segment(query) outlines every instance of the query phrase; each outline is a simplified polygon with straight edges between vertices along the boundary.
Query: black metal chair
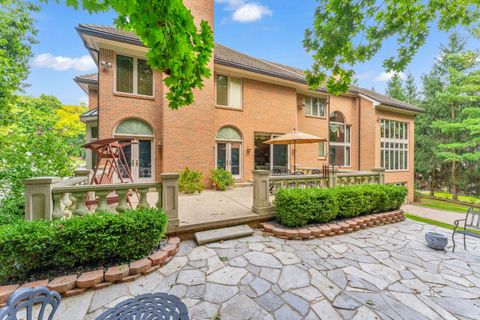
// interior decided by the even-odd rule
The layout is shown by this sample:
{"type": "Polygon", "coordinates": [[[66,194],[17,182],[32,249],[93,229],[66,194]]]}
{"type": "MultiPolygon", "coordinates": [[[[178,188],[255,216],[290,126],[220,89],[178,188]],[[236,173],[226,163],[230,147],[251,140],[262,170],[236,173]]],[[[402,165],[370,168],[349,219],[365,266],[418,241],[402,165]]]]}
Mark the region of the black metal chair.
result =
{"type": "Polygon", "coordinates": [[[52,320],[55,313],[61,301],[61,296],[55,291],[50,291],[47,287],[40,286],[33,289],[23,288],[16,291],[10,296],[5,307],[0,309],[0,320],[16,320],[20,319],[33,320],[52,320]],[[38,312],[34,314],[34,305],[40,305],[38,312]],[[25,312],[25,317],[18,318],[18,313],[22,313],[25,312]],[[50,311],[46,308],[50,306],[50,311]]]}
{"type": "Polygon", "coordinates": [[[109,309],[97,318],[95,320],[158,320],[162,319],[169,320],[189,320],[188,311],[185,305],[178,297],[164,293],[155,293],[151,294],[144,294],[124,301],[120,303],[113,308],[109,309]]]}
{"type": "Polygon", "coordinates": [[[452,235],[453,248],[452,251],[453,253],[455,249],[455,233],[463,234],[464,242],[464,248],[466,251],[466,236],[469,236],[480,239],[480,234],[467,229],[471,229],[480,231],[480,211],[476,210],[476,209],[472,207],[468,209],[465,219],[459,219],[454,221],[455,226],[452,235]],[[460,222],[464,222],[462,226],[460,226],[460,222]]]}

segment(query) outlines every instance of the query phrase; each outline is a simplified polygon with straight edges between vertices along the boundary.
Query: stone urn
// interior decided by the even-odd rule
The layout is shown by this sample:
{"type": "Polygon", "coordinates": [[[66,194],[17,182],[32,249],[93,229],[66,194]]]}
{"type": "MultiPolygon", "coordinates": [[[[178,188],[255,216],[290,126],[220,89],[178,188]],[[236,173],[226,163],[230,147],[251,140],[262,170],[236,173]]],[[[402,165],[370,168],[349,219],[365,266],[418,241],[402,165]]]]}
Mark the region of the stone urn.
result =
{"type": "Polygon", "coordinates": [[[445,250],[446,247],[448,243],[448,238],[444,235],[439,233],[433,232],[427,232],[425,235],[425,239],[427,243],[427,246],[433,249],[438,250],[445,250]]]}

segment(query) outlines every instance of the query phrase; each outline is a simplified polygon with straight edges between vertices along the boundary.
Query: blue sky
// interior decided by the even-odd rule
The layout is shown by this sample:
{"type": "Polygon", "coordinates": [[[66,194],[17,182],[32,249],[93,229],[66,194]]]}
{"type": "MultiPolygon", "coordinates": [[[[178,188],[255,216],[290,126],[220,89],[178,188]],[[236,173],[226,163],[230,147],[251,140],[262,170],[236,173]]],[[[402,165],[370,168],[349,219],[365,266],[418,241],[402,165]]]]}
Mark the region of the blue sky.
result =
{"type": "MultiPolygon", "coordinates": [[[[293,1],[287,0],[215,0],[215,41],[247,54],[257,57],[301,68],[308,68],[312,60],[302,47],[304,30],[311,25],[316,4],[314,0],[293,1]]],[[[74,76],[97,71],[74,28],[81,23],[90,23],[111,25],[115,16],[114,12],[91,15],[85,11],[68,8],[51,0],[48,5],[42,3],[40,13],[36,14],[39,44],[33,47],[34,56],[31,61],[31,71],[26,83],[30,85],[26,90],[29,95],[37,96],[43,93],[57,96],[64,104],[75,104],[86,101],[86,95],[73,81],[74,76]]],[[[382,68],[382,61],[394,53],[395,42],[391,41],[386,43],[374,59],[355,68],[360,86],[370,89],[374,87],[376,91],[383,93],[388,76],[382,68]]],[[[428,72],[439,52],[440,43],[446,43],[448,35],[433,29],[426,45],[420,50],[408,68],[419,84],[421,74],[428,72]]],[[[480,48],[480,40],[469,39],[468,48],[480,48]]]]}

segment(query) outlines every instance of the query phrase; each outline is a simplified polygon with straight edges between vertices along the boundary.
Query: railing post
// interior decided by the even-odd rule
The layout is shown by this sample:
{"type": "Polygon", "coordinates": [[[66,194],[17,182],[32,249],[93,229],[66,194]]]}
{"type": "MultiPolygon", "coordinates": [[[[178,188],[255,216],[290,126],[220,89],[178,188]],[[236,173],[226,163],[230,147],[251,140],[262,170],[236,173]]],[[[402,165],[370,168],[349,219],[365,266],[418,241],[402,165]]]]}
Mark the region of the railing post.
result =
{"type": "Polygon", "coordinates": [[[252,211],[260,215],[264,214],[268,214],[272,212],[273,208],[270,203],[269,184],[269,178],[270,172],[267,170],[253,170],[253,202],[252,211]]]}
{"type": "Polygon", "coordinates": [[[178,183],[179,173],[162,173],[161,176],[162,189],[161,187],[162,194],[158,196],[162,198],[162,207],[168,218],[168,230],[173,230],[179,225],[178,210],[178,183]]]}
{"type": "Polygon", "coordinates": [[[33,178],[24,179],[25,191],[25,219],[28,220],[40,219],[51,220],[53,213],[53,204],[52,189],[53,185],[62,179],[58,177],[37,177],[33,178]]]}
{"type": "Polygon", "coordinates": [[[379,176],[379,184],[385,184],[385,169],[383,168],[372,168],[371,171],[373,172],[377,172],[379,176]]]}
{"type": "Polygon", "coordinates": [[[337,177],[338,169],[337,169],[334,167],[329,167],[328,172],[328,187],[331,188],[332,188],[336,187],[337,183],[337,177]]]}
{"type": "Polygon", "coordinates": [[[75,178],[76,177],[82,177],[84,176],[89,177],[91,170],[90,169],[78,168],[74,171],[75,178]]]}

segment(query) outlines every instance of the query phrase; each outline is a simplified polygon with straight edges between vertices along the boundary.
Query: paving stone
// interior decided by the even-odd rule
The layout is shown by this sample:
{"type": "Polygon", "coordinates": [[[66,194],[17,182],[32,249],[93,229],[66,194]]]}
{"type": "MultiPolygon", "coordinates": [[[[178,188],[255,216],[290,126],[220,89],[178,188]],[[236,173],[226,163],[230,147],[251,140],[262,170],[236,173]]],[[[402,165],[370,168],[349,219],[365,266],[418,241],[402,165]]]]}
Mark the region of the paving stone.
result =
{"type": "Polygon", "coordinates": [[[146,276],[143,276],[139,278],[135,281],[129,282],[129,292],[132,296],[136,296],[141,294],[144,293],[151,293],[155,291],[155,289],[158,285],[164,279],[162,275],[158,273],[153,273],[146,276]]]}
{"type": "Polygon", "coordinates": [[[272,268],[262,267],[259,276],[264,279],[272,283],[277,283],[281,272],[279,269],[274,269],[272,268]]]}
{"type": "Polygon", "coordinates": [[[275,310],[274,316],[276,320],[301,320],[302,316],[287,305],[283,305],[283,306],[276,311],[275,310]]]}
{"type": "Polygon", "coordinates": [[[207,282],[214,282],[219,284],[232,285],[237,285],[243,277],[247,274],[247,270],[242,268],[238,268],[227,266],[222,268],[207,276],[207,282]]]}
{"type": "Polygon", "coordinates": [[[395,270],[381,264],[374,264],[360,263],[360,266],[362,270],[371,274],[372,275],[384,280],[389,284],[397,281],[401,279],[399,273],[395,270]]]}
{"type": "Polygon", "coordinates": [[[71,276],[66,276],[58,277],[49,282],[48,287],[51,291],[52,290],[56,291],[61,294],[66,292],[74,288],[77,277],[76,275],[69,275],[71,276]]]}
{"type": "Polygon", "coordinates": [[[186,257],[181,257],[175,256],[168,264],[159,269],[159,272],[163,274],[164,275],[169,275],[183,268],[188,262],[188,258],[186,257]]]}
{"type": "Polygon", "coordinates": [[[335,310],[327,300],[322,300],[312,305],[312,308],[317,315],[322,319],[337,320],[343,320],[339,313],[335,310]]]}
{"type": "Polygon", "coordinates": [[[130,267],[129,269],[128,265],[124,264],[125,265],[121,265],[108,268],[107,272],[105,272],[105,279],[106,281],[115,282],[119,281],[128,276],[130,272],[130,267]]]}
{"type": "Polygon", "coordinates": [[[325,296],[331,301],[333,301],[333,300],[337,294],[342,290],[320,272],[312,268],[309,271],[309,272],[311,276],[311,284],[319,290],[325,296]]]}
{"type": "Polygon", "coordinates": [[[218,313],[218,309],[219,309],[218,305],[204,301],[197,304],[196,304],[190,308],[189,309],[189,316],[193,319],[214,319],[215,315],[218,313]]]}
{"type": "Polygon", "coordinates": [[[284,300],[295,310],[301,314],[303,316],[304,316],[308,313],[309,309],[309,303],[304,299],[300,297],[299,296],[289,292],[286,292],[280,297],[284,300]]]}
{"type": "Polygon", "coordinates": [[[313,286],[309,286],[307,287],[301,288],[293,290],[292,292],[302,298],[308,300],[306,301],[312,302],[318,300],[323,297],[320,291],[314,287],[313,286]]]}
{"type": "Polygon", "coordinates": [[[257,278],[251,273],[249,273],[245,276],[244,276],[240,282],[243,285],[248,284],[254,280],[255,279],[257,278]]]}
{"type": "Polygon", "coordinates": [[[79,295],[87,291],[87,288],[76,288],[69,290],[61,295],[64,297],[70,297],[74,296],[79,295]]]}
{"type": "Polygon", "coordinates": [[[289,290],[304,287],[310,284],[310,278],[309,273],[302,269],[296,266],[292,265],[286,265],[282,270],[281,274],[279,278],[278,284],[281,289],[285,291],[289,290]]]}
{"type": "Polygon", "coordinates": [[[92,312],[114,300],[119,297],[129,295],[128,284],[123,283],[121,284],[117,284],[113,286],[108,287],[101,290],[95,291],[89,308],[89,312],[92,312]]]}
{"type": "Polygon", "coordinates": [[[189,286],[186,293],[186,297],[194,299],[202,299],[205,295],[206,288],[206,284],[199,284],[201,285],[189,286]]]}
{"type": "Polygon", "coordinates": [[[300,263],[301,262],[295,254],[290,252],[277,252],[273,254],[283,265],[296,264],[300,263]]]}
{"type": "Polygon", "coordinates": [[[414,295],[413,294],[397,292],[392,292],[391,295],[393,296],[399,301],[406,306],[418,312],[424,316],[428,319],[440,319],[439,315],[427,306],[419,299],[414,295]]]}
{"type": "Polygon", "coordinates": [[[350,320],[380,320],[380,317],[371,310],[365,306],[360,306],[362,307],[359,307],[356,313],[352,319],[350,320]]]}
{"type": "Polygon", "coordinates": [[[195,238],[198,244],[200,245],[208,243],[222,240],[233,239],[242,237],[251,236],[254,232],[252,228],[247,225],[241,225],[237,226],[222,228],[198,232],[195,233],[195,238]]]}
{"type": "Polygon", "coordinates": [[[175,284],[174,286],[170,288],[171,289],[167,291],[168,294],[177,296],[178,297],[181,299],[182,298],[186,295],[188,287],[186,285],[180,284],[175,284]]]}
{"type": "Polygon", "coordinates": [[[270,291],[268,292],[267,292],[263,295],[257,298],[256,299],[255,301],[266,310],[271,312],[277,309],[285,303],[286,302],[277,295],[270,291]]]}
{"type": "Polygon", "coordinates": [[[183,256],[187,255],[197,246],[195,242],[192,240],[188,240],[190,241],[184,241],[180,243],[179,251],[177,252],[176,256],[183,256]]]}
{"type": "Polygon", "coordinates": [[[178,283],[193,286],[205,283],[205,274],[202,272],[198,270],[183,270],[178,273],[177,282],[178,283]]]}
{"type": "Polygon", "coordinates": [[[341,293],[337,295],[333,301],[332,305],[337,308],[350,310],[354,310],[362,304],[347,295],[342,293],[341,293]]]}
{"type": "Polygon", "coordinates": [[[197,260],[205,260],[211,257],[216,255],[215,249],[211,249],[205,246],[199,246],[195,248],[188,254],[188,258],[190,261],[197,260]]]}
{"type": "Polygon", "coordinates": [[[86,272],[80,275],[76,280],[76,286],[79,288],[89,288],[94,286],[100,283],[104,280],[104,271],[103,269],[99,269],[94,271],[86,272]]]}
{"type": "Polygon", "coordinates": [[[207,270],[207,274],[209,274],[225,266],[225,264],[216,254],[215,256],[209,257],[207,260],[207,264],[208,268],[207,270]]]}
{"type": "Polygon", "coordinates": [[[260,306],[251,299],[243,295],[237,295],[229,300],[221,306],[220,313],[220,319],[225,320],[244,320],[263,319],[268,320],[273,319],[272,315],[267,312],[260,306]]]}
{"type": "Polygon", "coordinates": [[[282,265],[273,255],[261,252],[248,252],[244,254],[244,256],[249,262],[249,263],[259,267],[281,268],[283,266],[282,265]]]}
{"type": "Polygon", "coordinates": [[[271,283],[261,278],[255,278],[254,280],[249,283],[250,287],[256,292],[258,296],[262,295],[270,289],[271,285],[271,283]]]}
{"type": "Polygon", "coordinates": [[[55,319],[82,320],[88,319],[86,316],[90,306],[95,291],[90,290],[80,295],[70,298],[66,298],[62,300],[57,310],[56,314],[55,319]]]}
{"type": "Polygon", "coordinates": [[[362,279],[374,285],[379,289],[382,290],[388,287],[389,283],[386,281],[363,271],[355,267],[351,266],[346,268],[342,270],[346,273],[362,279]]]}
{"type": "Polygon", "coordinates": [[[336,285],[340,288],[343,289],[345,288],[347,284],[347,280],[345,274],[342,270],[343,269],[337,269],[335,270],[329,271],[326,273],[328,278],[336,285]]]}
{"type": "Polygon", "coordinates": [[[244,257],[240,256],[238,257],[236,257],[229,261],[228,262],[229,265],[233,267],[246,267],[248,264],[248,262],[244,257]]]}

